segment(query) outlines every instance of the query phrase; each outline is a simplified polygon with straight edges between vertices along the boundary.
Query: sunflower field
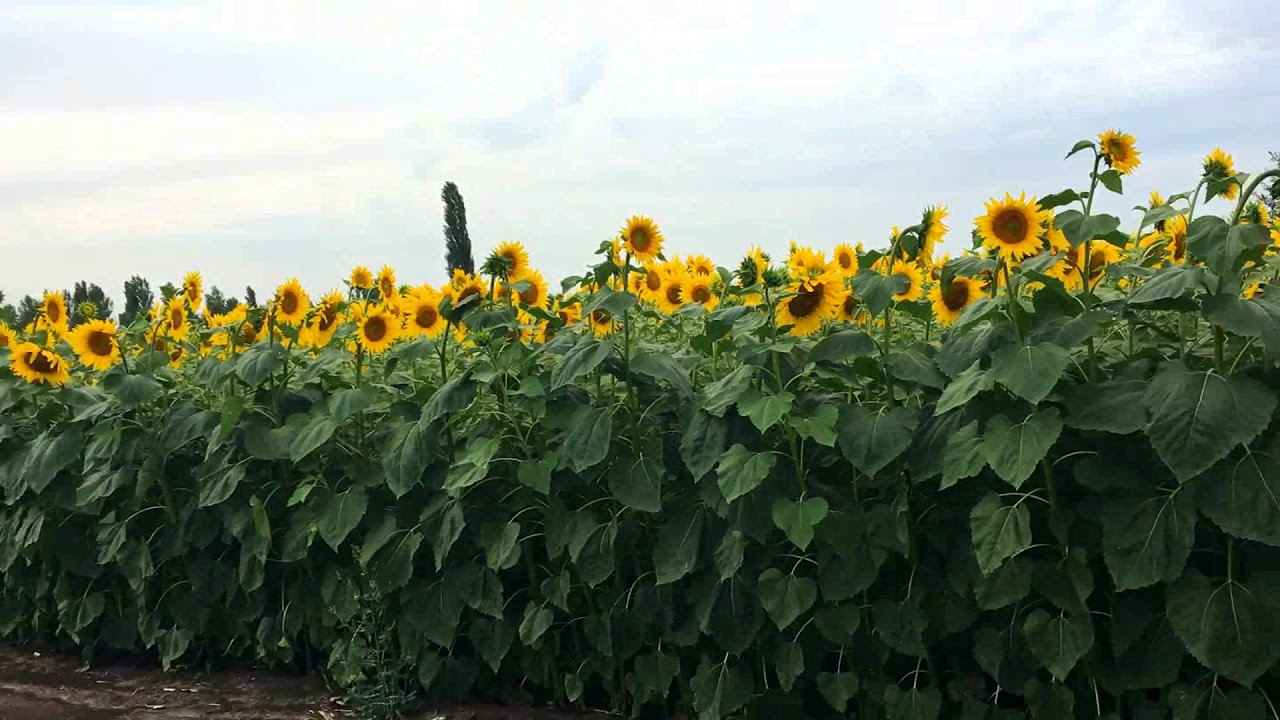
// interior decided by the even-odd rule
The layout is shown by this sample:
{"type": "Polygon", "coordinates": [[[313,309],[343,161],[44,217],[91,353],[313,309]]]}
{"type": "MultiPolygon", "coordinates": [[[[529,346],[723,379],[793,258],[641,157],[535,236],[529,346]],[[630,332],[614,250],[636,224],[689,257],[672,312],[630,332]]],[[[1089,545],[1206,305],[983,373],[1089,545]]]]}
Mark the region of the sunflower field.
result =
{"type": "Polygon", "coordinates": [[[1272,172],[1246,177],[1220,149],[1207,156],[1190,192],[1148,198],[1128,222],[1092,209],[1098,193],[1119,193],[1140,160],[1132,136],[1110,131],[1070,149],[1084,184],[1052,194],[996,196],[972,225],[972,248],[951,258],[939,254],[949,213],[935,205],[877,249],[792,247],[786,258],[752,249],[728,265],[673,252],[654,220],[633,216],[584,273],[550,287],[518,242],[499,245],[474,275],[457,271],[441,285],[403,285],[393,269],[356,268],[340,289],[315,297],[291,279],[264,306],[205,314],[200,274],[189,273],[178,293],[126,328],[100,318],[70,326],[62,294],[50,292],[31,327],[0,329],[0,636],[62,641],[85,651],[153,652],[164,665],[228,659],[318,665],[338,687],[364,683],[390,657],[417,692],[689,717],[1031,718],[1276,718],[1280,683],[1280,295],[1275,295],[1280,231],[1251,193],[1272,172]],[[1228,218],[1196,213],[1197,205],[1217,196],[1237,201],[1228,218]],[[365,632],[370,611],[386,632],[365,632]]]}

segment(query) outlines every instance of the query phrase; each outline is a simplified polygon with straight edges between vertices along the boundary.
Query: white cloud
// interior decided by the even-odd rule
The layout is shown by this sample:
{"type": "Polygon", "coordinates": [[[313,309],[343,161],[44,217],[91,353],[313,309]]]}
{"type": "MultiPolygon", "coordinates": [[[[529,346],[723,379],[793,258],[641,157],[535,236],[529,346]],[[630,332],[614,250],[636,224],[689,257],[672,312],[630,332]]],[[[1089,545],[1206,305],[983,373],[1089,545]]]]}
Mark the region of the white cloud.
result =
{"type": "Polygon", "coordinates": [[[504,237],[520,238],[551,276],[575,270],[632,211],[653,214],[679,249],[713,252],[726,263],[751,241],[781,250],[789,238],[821,244],[883,238],[890,224],[909,224],[924,203],[949,203],[958,246],[985,197],[1008,190],[1052,191],[1079,180],[1086,170],[1058,160],[1072,141],[1119,122],[1138,135],[1145,161],[1126,199],[1107,199],[1108,209],[1122,211],[1156,187],[1182,189],[1193,181],[1199,154],[1222,143],[1245,169],[1266,161],[1257,128],[1239,118],[1280,109],[1277,100],[1246,94],[1251,71],[1277,59],[1275,37],[1235,32],[1241,19],[1179,2],[919,2],[903,7],[868,2],[698,3],[668,1],[653,3],[435,3],[263,2],[133,3],[89,6],[42,2],[0,7],[0,36],[21,39],[0,82],[0,283],[12,296],[91,277],[113,287],[134,271],[171,279],[188,266],[216,268],[214,282],[268,286],[287,273],[326,287],[355,262],[419,263],[427,280],[442,255],[438,190],[444,179],[456,180],[465,195],[478,252],[504,237]]]}

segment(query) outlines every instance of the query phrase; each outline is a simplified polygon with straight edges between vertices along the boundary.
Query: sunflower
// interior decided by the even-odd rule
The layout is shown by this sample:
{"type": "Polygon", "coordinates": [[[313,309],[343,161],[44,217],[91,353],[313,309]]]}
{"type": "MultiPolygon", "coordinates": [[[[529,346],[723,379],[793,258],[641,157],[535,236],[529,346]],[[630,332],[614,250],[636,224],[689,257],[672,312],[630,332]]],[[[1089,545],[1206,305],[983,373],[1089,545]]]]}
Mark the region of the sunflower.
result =
{"type": "Polygon", "coordinates": [[[168,364],[170,368],[179,369],[184,363],[187,356],[185,349],[182,346],[176,345],[169,349],[168,356],[169,359],[168,364]]]}
{"type": "Polygon", "coordinates": [[[498,245],[493,254],[502,261],[506,269],[505,274],[508,278],[512,278],[525,272],[529,267],[529,256],[523,245],[517,241],[507,241],[498,245]]]}
{"type": "Polygon", "coordinates": [[[928,206],[924,211],[922,219],[922,230],[921,234],[922,244],[918,257],[930,262],[934,251],[950,228],[943,221],[949,217],[949,212],[947,206],[928,206]]]}
{"type": "Polygon", "coordinates": [[[120,350],[116,336],[117,330],[116,325],[108,320],[92,320],[79,325],[68,334],[67,340],[83,365],[98,370],[107,370],[120,361],[120,350]]]}
{"type": "Polygon", "coordinates": [[[984,285],[976,279],[964,276],[954,276],[944,291],[941,283],[935,284],[929,292],[929,298],[935,315],[939,323],[944,326],[951,325],[959,317],[963,310],[982,296],[984,285]]]}
{"type": "Polygon", "coordinates": [[[1132,135],[1115,130],[1108,130],[1098,135],[1101,154],[1109,166],[1122,175],[1128,175],[1141,164],[1139,157],[1141,153],[1136,148],[1136,139],[1132,135]]]}
{"type": "Polygon", "coordinates": [[[843,277],[850,277],[856,274],[858,270],[858,258],[855,249],[847,243],[842,243],[833,248],[833,262],[836,267],[839,274],[843,277]]]}
{"type": "Polygon", "coordinates": [[[591,311],[588,315],[587,320],[594,334],[599,337],[603,337],[612,334],[617,330],[618,324],[607,310],[602,308],[591,311]]]}
{"type": "Polygon", "coordinates": [[[622,246],[633,258],[642,263],[652,262],[661,253],[665,238],[655,222],[650,218],[644,216],[634,215],[627,222],[621,232],[622,246]]]}
{"type": "Polygon", "coordinates": [[[686,303],[685,290],[685,279],[691,274],[681,269],[678,271],[664,272],[661,289],[654,298],[654,302],[660,312],[667,314],[671,314],[677,311],[686,303]]]}
{"type": "Polygon", "coordinates": [[[833,272],[828,271],[819,275],[793,283],[789,288],[789,294],[779,302],[776,311],[776,321],[779,326],[791,326],[791,334],[799,336],[809,335],[820,329],[823,320],[834,317],[844,301],[847,291],[844,286],[843,279],[833,272]]]}
{"type": "Polygon", "coordinates": [[[380,307],[373,307],[364,312],[357,323],[356,336],[360,345],[371,354],[378,354],[384,351],[396,341],[401,327],[400,319],[380,307]]]}
{"type": "Polygon", "coordinates": [[[717,269],[715,263],[705,255],[697,254],[687,256],[685,263],[685,268],[690,274],[697,275],[712,275],[717,273],[717,269]]]}
{"type": "Polygon", "coordinates": [[[547,284],[541,272],[531,268],[527,268],[521,272],[510,276],[511,291],[518,299],[520,303],[527,307],[535,307],[545,309],[548,304],[548,289],[547,284]],[[525,284],[524,289],[517,290],[516,285],[525,284]]]}
{"type": "Polygon", "coordinates": [[[484,297],[487,292],[486,285],[483,279],[478,275],[459,270],[455,270],[447,296],[451,297],[453,306],[458,307],[466,303],[468,308],[475,308],[484,297]]]}
{"type": "Polygon", "coordinates": [[[1226,186],[1217,191],[1217,195],[1229,200],[1234,200],[1238,194],[1239,186],[1235,178],[1236,173],[1232,156],[1225,153],[1220,147],[1215,149],[1205,157],[1202,164],[1204,176],[1220,180],[1232,180],[1226,186]]]}
{"type": "Polygon", "coordinates": [[[245,320],[239,326],[237,332],[239,345],[245,346],[254,344],[265,336],[265,327],[257,327],[251,322],[245,320]]]}
{"type": "Polygon", "coordinates": [[[1188,225],[1185,215],[1177,215],[1167,221],[1163,235],[1166,241],[1165,253],[1169,261],[1175,264],[1183,264],[1186,258],[1188,225]]]}
{"type": "Polygon", "coordinates": [[[558,302],[554,309],[557,316],[560,321],[562,326],[571,326],[581,321],[581,305],[576,302],[570,302],[562,305],[558,302]]]}
{"type": "Polygon", "coordinates": [[[58,291],[45,291],[40,308],[45,326],[52,330],[59,335],[65,334],[68,328],[69,322],[66,299],[63,293],[58,291]]]}
{"type": "Polygon", "coordinates": [[[367,290],[373,287],[374,280],[373,275],[369,268],[361,265],[352,269],[348,282],[352,288],[367,290]]]}
{"type": "Polygon", "coordinates": [[[907,288],[901,292],[893,295],[893,300],[898,301],[912,302],[920,299],[923,294],[923,278],[919,266],[914,263],[896,259],[893,264],[891,272],[893,276],[905,278],[908,282],[907,288]]]}
{"type": "MultiPolygon", "coordinates": [[[[1088,274],[1090,288],[1096,287],[1098,281],[1107,265],[1121,261],[1121,252],[1119,248],[1111,243],[1104,240],[1097,240],[1089,244],[1089,269],[1088,274]]],[[[1082,243],[1075,251],[1074,263],[1077,269],[1077,275],[1081,274],[1080,269],[1084,267],[1086,246],[1082,243]]]]}
{"type": "Polygon", "coordinates": [[[716,276],[692,274],[685,277],[682,287],[681,297],[688,302],[700,305],[708,311],[715,309],[719,303],[719,298],[713,286],[716,276]]]}
{"type": "Polygon", "coordinates": [[[853,322],[856,318],[861,309],[861,305],[858,301],[854,293],[851,291],[846,294],[837,311],[835,316],[837,320],[844,322],[853,322]]]}
{"type": "Polygon", "coordinates": [[[167,329],[168,338],[178,341],[186,340],[190,331],[185,296],[179,293],[171,298],[165,308],[164,315],[164,324],[167,329]]]}
{"type": "Polygon", "coordinates": [[[388,265],[384,265],[377,275],[377,285],[380,295],[384,303],[398,295],[395,270],[388,265]]]}
{"type": "Polygon", "coordinates": [[[15,332],[4,322],[0,320],[0,350],[12,348],[18,344],[18,338],[15,332]]]}
{"type": "Polygon", "coordinates": [[[11,352],[10,363],[13,374],[32,384],[43,383],[56,386],[66,383],[69,379],[69,372],[65,360],[51,350],[43,348],[31,342],[23,342],[16,345],[11,352]]]}
{"type": "Polygon", "coordinates": [[[283,325],[296,326],[305,318],[310,307],[310,299],[296,278],[292,278],[279,286],[276,291],[274,308],[276,320],[283,325]]]}
{"type": "Polygon", "coordinates": [[[77,313],[82,320],[92,320],[97,319],[98,308],[96,304],[87,300],[80,303],[77,307],[77,313]]]}
{"type": "Polygon", "coordinates": [[[182,293],[186,299],[189,306],[193,312],[198,312],[201,308],[204,297],[202,275],[197,271],[190,271],[185,274],[182,285],[182,293]]]}
{"type": "Polygon", "coordinates": [[[1018,260],[1037,253],[1041,249],[1040,236],[1043,224],[1050,219],[1052,213],[1040,209],[1034,196],[1028,201],[1024,192],[1017,200],[1007,193],[1004,200],[993,198],[985,204],[986,213],[974,220],[985,247],[999,254],[1002,258],[1018,260]]]}
{"type": "Polygon", "coordinates": [[[330,292],[323,296],[311,323],[303,329],[306,333],[305,341],[300,344],[315,348],[321,348],[328,345],[342,320],[340,308],[343,297],[341,293],[335,290],[330,292]]]}
{"type": "Polygon", "coordinates": [[[1255,200],[1248,203],[1240,217],[1240,222],[1268,226],[1270,223],[1270,217],[1267,207],[1262,203],[1255,200]]]}
{"type": "Polygon", "coordinates": [[[448,324],[442,315],[439,307],[442,296],[434,290],[418,289],[409,295],[405,307],[405,315],[407,322],[407,330],[416,334],[432,338],[439,336],[445,329],[448,324]]]}
{"type": "Polygon", "coordinates": [[[800,281],[824,274],[828,268],[824,253],[806,247],[793,247],[788,259],[787,267],[794,281],[800,281]]]}
{"type": "Polygon", "coordinates": [[[654,263],[647,263],[638,271],[632,273],[629,278],[631,292],[643,300],[651,302],[655,301],[663,286],[664,272],[662,266],[654,263]]]}
{"type": "MultiPolygon", "coordinates": [[[[1154,190],[1149,193],[1150,210],[1166,205],[1167,203],[1159,192],[1154,190]]],[[[1155,223],[1155,227],[1157,231],[1163,231],[1166,220],[1160,220],[1155,223]]]]}

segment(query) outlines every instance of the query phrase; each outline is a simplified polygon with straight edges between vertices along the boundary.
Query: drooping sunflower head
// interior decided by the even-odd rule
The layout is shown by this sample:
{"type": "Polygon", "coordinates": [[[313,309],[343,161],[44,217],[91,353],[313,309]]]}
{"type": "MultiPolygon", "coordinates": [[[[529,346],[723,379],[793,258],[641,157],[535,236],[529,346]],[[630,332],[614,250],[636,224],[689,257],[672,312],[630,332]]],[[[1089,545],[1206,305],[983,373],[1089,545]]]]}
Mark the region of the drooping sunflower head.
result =
{"type": "Polygon", "coordinates": [[[816,276],[795,282],[790,286],[788,294],[779,301],[774,314],[778,327],[790,326],[790,334],[798,336],[807,336],[819,330],[823,321],[835,316],[844,301],[847,291],[843,279],[833,272],[828,271],[816,276]]]}
{"type": "Polygon", "coordinates": [[[631,257],[642,263],[651,262],[661,253],[665,238],[655,222],[650,218],[645,216],[633,215],[626,223],[621,232],[622,246],[631,257]]]}
{"type": "Polygon", "coordinates": [[[31,384],[43,383],[54,386],[65,384],[69,379],[68,363],[51,349],[43,348],[31,342],[21,342],[13,348],[10,355],[10,364],[13,374],[31,384]]]}
{"type": "Polygon", "coordinates": [[[982,297],[984,285],[977,279],[957,275],[951,279],[950,283],[944,288],[941,283],[935,284],[931,290],[929,296],[934,314],[940,324],[945,326],[950,325],[956,321],[966,307],[982,297]]]}
{"type": "Polygon", "coordinates": [[[367,290],[373,288],[374,279],[371,270],[365,266],[361,265],[353,268],[348,281],[351,287],[358,289],[367,290]]]}
{"type": "Polygon", "coordinates": [[[1136,148],[1136,139],[1132,135],[1116,130],[1108,130],[1099,134],[1099,149],[1107,165],[1123,175],[1128,175],[1141,164],[1139,157],[1141,153],[1136,148]]]}
{"type": "Polygon", "coordinates": [[[291,278],[279,286],[276,291],[274,307],[276,320],[284,325],[295,326],[302,322],[310,308],[310,299],[296,278],[291,278]]]}
{"type": "Polygon", "coordinates": [[[91,320],[77,326],[67,335],[67,340],[83,365],[98,370],[108,370],[120,361],[120,349],[118,343],[116,325],[109,320],[91,320]]]}
{"type": "Polygon", "coordinates": [[[833,257],[832,261],[838,273],[844,277],[850,277],[856,274],[858,270],[858,258],[856,250],[852,246],[847,243],[840,243],[833,250],[833,257]]]}
{"type": "Polygon", "coordinates": [[[923,212],[921,224],[921,249],[918,257],[927,261],[931,261],[933,253],[950,228],[944,222],[949,216],[949,209],[945,206],[927,206],[923,212]]]}
{"type": "Polygon", "coordinates": [[[397,339],[401,328],[401,320],[381,307],[372,307],[360,319],[357,324],[356,336],[359,344],[364,350],[373,354],[381,353],[391,346],[397,339]]]}
{"type": "Polygon", "coordinates": [[[720,301],[715,285],[720,278],[716,275],[689,274],[685,277],[681,296],[686,302],[700,305],[708,311],[715,309],[720,301]]]}
{"type": "Polygon", "coordinates": [[[46,291],[43,295],[40,310],[42,325],[61,334],[65,333],[69,324],[66,298],[61,291],[46,291]]]}
{"type": "Polygon", "coordinates": [[[406,329],[413,333],[432,338],[439,336],[448,325],[440,310],[441,294],[432,290],[417,289],[408,296],[404,309],[406,321],[406,329]]]}
{"type": "Polygon", "coordinates": [[[165,307],[164,318],[165,331],[169,338],[179,341],[185,340],[188,336],[190,331],[190,324],[188,320],[188,310],[186,304],[185,295],[177,294],[172,297],[165,307]]]}
{"type": "Polygon", "coordinates": [[[1226,153],[1219,147],[1210,152],[1202,161],[1203,175],[1207,178],[1225,183],[1212,197],[1222,197],[1228,200],[1235,200],[1239,190],[1239,183],[1235,180],[1236,172],[1232,155],[1226,153]]]}
{"type": "Polygon", "coordinates": [[[975,219],[975,224],[985,247],[1007,260],[1020,260],[1040,251],[1040,237],[1044,224],[1051,218],[1051,213],[1040,209],[1034,197],[1028,200],[1023,192],[1017,200],[1007,193],[1003,200],[993,198],[985,204],[986,213],[975,219]]]}
{"type": "Polygon", "coordinates": [[[1266,226],[1270,225],[1270,216],[1266,205],[1256,200],[1252,200],[1246,206],[1240,218],[1241,223],[1248,223],[1266,226]]]}
{"type": "Polygon", "coordinates": [[[398,295],[395,270],[390,265],[384,265],[377,275],[377,284],[380,295],[384,302],[398,295]]]}
{"type": "Polygon", "coordinates": [[[182,285],[182,293],[193,312],[198,312],[203,304],[204,296],[202,275],[197,271],[190,271],[185,274],[182,285]]]}
{"type": "Polygon", "coordinates": [[[497,259],[495,265],[499,266],[503,271],[490,273],[496,275],[502,275],[509,278],[522,274],[529,268],[529,256],[523,245],[517,241],[509,241],[499,244],[493,252],[492,258],[497,259]]]}

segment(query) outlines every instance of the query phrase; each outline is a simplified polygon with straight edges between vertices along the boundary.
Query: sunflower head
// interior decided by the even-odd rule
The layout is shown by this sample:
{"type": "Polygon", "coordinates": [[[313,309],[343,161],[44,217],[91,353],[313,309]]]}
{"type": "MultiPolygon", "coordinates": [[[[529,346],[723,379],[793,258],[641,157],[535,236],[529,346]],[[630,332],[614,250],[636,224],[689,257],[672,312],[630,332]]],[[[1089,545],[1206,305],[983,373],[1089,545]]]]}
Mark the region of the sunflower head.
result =
{"type": "Polygon", "coordinates": [[[529,256],[523,245],[517,241],[507,241],[498,245],[485,265],[488,274],[510,278],[521,274],[529,268],[529,256]]]}
{"type": "Polygon", "coordinates": [[[788,258],[787,267],[791,275],[792,280],[797,282],[824,274],[829,269],[824,253],[804,246],[798,246],[793,249],[788,258]]]}
{"type": "Polygon", "coordinates": [[[197,271],[190,271],[185,274],[182,285],[181,291],[192,311],[199,311],[203,303],[204,296],[203,291],[203,283],[201,274],[197,271]]]}
{"type": "Polygon", "coordinates": [[[275,317],[278,322],[285,325],[296,326],[302,322],[310,308],[310,299],[296,278],[291,278],[277,288],[274,303],[275,317]]]}
{"type": "Polygon", "coordinates": [[[976,279],[964,276],[954,276],[945,287],[940,281],[930,291],[929,299],[934,313],[939,323],[945,326],[950,325],[956,321],[966,307],[982,297],[984,285],[976,279]]]}
{"type": "Polygon", "coordinates": [[[1236,199],[1239,189],[1239,183],[1236,178],[1233,157],[1218,147],[1208,154],[1202,161],[1203,176],[1209,180],[1210,198],[1217,197],[1222,197],[1228,200],[1236,199]]]}
{"type": "Polygon", "coordinates": [[[44,326],[55,331],[59,334],[64,334],[68,328],[69,320],[65,295],[59,291],[45,291],[40,306],[40,317],[44,326]]]}
{"type": "Polygon", "coordinates": [[[685,268],[691,275],[713,275],[717,273],[717,268],[715,264],[711,259],[704,255],[697,254],[687,256],[685,264],[685,268]]]}
{"type": "Polygon", "coordinates": [[[681,296],[685,302],[700,305],[708,311],[716,308],[720,301],[715,286],[718,276],[712,275],[688,274],[684,280],[681,296]]]}
{"type": "Polygon", "coordinates": [[[186,304],[185,295],[177,294],[172,297],[164,308],[163,322],[169,338],[179,341],[184,340],[188,337],[190,330],[190,324],[188,320],[188,310],[186,304]]]}
{"type": "Polygon", "coordinates": [[[1099,150],[1107,165],[1123,175],[1128,175],[1141,164],[1139,157],[1141,153],[1136,148],[1136,139],[1132,135],[1116,130],[1108,130],[1099,134],[1099,150]]]}
{"type": "Polygon", "coordinates": [[[613,334],[617,330],[618,324],[611,314],[606,309],[600,308],[589,312],[587,316],[587,321],[593,332],[596,336],[601,337],[613,334]]]}
{"type": "Polygon", "coordinates": [[[91,320],[77,326],[67,335],[67,340],[83,365],[98,370],[108,370],[120,361],[120,350],[117,338],[117,329],[114,323],[108,320],[91,320]]]}
{"type": "Polygon", "coordinates": [[[843,278],[830,270],[810,278],[794,282],[790,287],[787,295],[780,300],[775,311],[776,321],[779,327],[790,326],[790,333],[797,336],[807,336],[819,330],[823,321],[834,317],[844,301],[847,293],[843,278]]]}
{"type": "Polygon", "coordinates": [[[443,298],[440,293],[429,288],[419,288],[410,293],[404,306],[406,329],[410,332],[433,338],[438,336],[444,331],[448,324],[440,311],[440,303],[443,298]]]}
{"type": "Polygon", "coordinates": [[[858,258],[856,250],[852,246],[847,243],[841,243],[834,248],[832,261],[838,273],[844,277],[851,277],[857,273],[858,269],[858,258]]]}
{"type": "Polygon", "coordinates": [[[1040,238],[1044,224],[1050,220],[1052,214],[1048,211],[1041,210],[1033,196],[1029,201],[1023,193],[1017,200],[1007,193],[1003,200],[993,198],[985,204],[986,213],[975,219],[975,225],[985,247],[1007,260],[1019,260],[1039,252],[1041,248],[1040,238]]]}
{"type": "Polygon", "coordinates": [[[654,302],[660,312],[667,314],[674,313],[686,304],[687,300],[685,296],[685,281],[691,274],[681,267],[664,271],[662,278],[662,284],[660,289],[654,297],[654,302]]]}
{"type": "Polygon", "coordinates": [[[508,292],[516,298],[522,306],[546,309],[549,301],[547,284],[541,272],[535,269],[525,267],[523,271],[517,274],[510,276],[508,292]]]}
{"type": "Polygon", "coordinates": [[[91,301],[84,301],[79,304],[76,311],[83,320],[93,320],[97,318],[98,310],[96,304],[91,301]]]}
{"type": "Polygon", "coordinates": [[[1266,205],[1256,200],[1252,200],[1246,206],[1240,218],[1240,223],[1249,223],[1267,226],[1270,224],[1270,216],[1266,205]]]}
{"type": "Polygon", "coordinates": [[[348,282],[352,288],[367,290],[372,288],[374,281],[373,274],[369,268],[361,265],[352,269],[348,282]]]}
{"type": "Polygon", "coordinates": [[[69,379],[69,372],[66,361],[52,350],[41,347],[31,342],[21,342],[13,348],[10,355],[10,364],[13,374],[31,384],[41,383],[55,386],[65,384],[69,379]]]}
{"type": "Polygon", "coordinates": [[[637,215],[633,215],[626,223],[620,234],[622,247],[633,258],[642,263],[651,262],[660,255],[665,238],[655,222],[649,217],[637,215]]]}
{"type": "Polygon", "coordinates": [[[397,287],[395,270],[390,265],[384,265],[377,275],[377,284],[380,295],[384,302],[397,295],[397,287]]]}
{"type": "Polygon", "coordinates": [[[356,336],[360,347],[373,354],[381,353],[391,346],[397,339],[402,325],[400,319],[381,307],[373,307],[363,314],[357,324],[356,336]]]}
{"type": "Polygon", "coordinates": [[[17,334],[12,329],[12,328],[2,321],[0,321],[0,350],[6,350],[11,349],[18,344],[17,334]]]}
{"type": "Polygon", "coordinates": [[[947,206],[927,206],[922,214],[921,227],[921,247],[918,257],[931,262],[933,253],[950,228],[943,222],[950,216],[947,206]]]}
{"type": "Polygon", "coordinates": [[[907,283],[906,289],[893,295],[893,301],[912,302],[920,299],[923,294],[923,277],[919,266],[915,263],[902,260],[894,260],[891,273],[894,277],[905,279],[907,283]]]}

